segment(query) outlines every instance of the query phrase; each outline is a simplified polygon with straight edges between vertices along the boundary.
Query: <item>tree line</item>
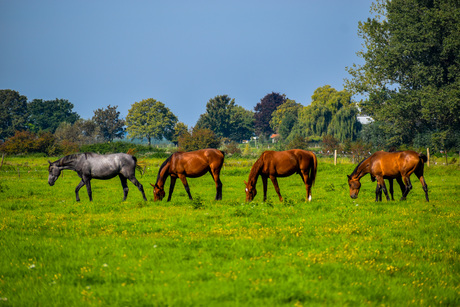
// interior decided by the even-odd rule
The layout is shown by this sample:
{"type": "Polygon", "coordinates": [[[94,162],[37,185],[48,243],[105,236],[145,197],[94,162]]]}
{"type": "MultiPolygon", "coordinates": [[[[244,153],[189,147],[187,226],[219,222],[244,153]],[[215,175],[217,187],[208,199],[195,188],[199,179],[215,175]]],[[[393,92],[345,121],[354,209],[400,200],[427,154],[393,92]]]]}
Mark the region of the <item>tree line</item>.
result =
{"type": "Polygon", "coordinates": [[[0,139],[2,150],[14,152],[12,139],[20,139],[23,146],[25,137],[34,138],[35,147],[42,151],[47,145],[57,152],[63,148],[98,142],[106,142],[126,136],[130,138],[146,139],[149,145],[155,140],[167,140],[185,150],[207,147],[217,147],[223,143],[236,143],[256,137],[263,142],[275,137],[279,149],[307,147],[310,142],[322,142],[324,147],[360,148],[371,150],[407,147],[429,147],[441,150],[460,149],[460,4],[455,1],[396,0],[392,1],[378,0],[371,5],[372,17],[358,24],[358,36],[362,38],[364,49],[356,53],[364,60],[364,64],[347,67],[351,78],[345,80],[344,89],[339,91],[328,85],[316,89],[312,95],[310,103],[305,106],[277,92],[266,94],[251,111],[237,105],[235,99],[226,95],[219,95],[210,99],[206,104],[206,110],[199,118],[194,127],[188,127],[162,102],[149,98],[132,104],[125,119],[121,118],[116,106],[95,110],[92,119],[82,119],[73,109],[73,104],[64,99],[45,101],[38,99],[28,102],[26,97],[13,90],[0,90],[0,139]],[[361,124],[357,118],[359,114],[369,116],[370,124],[361,124]],[[360,97],[360,101],[354,101],[352,97],[360,97]]]}
{"type": "Polygon", "coordinates": [[[285,143],[300,137],[320,140],[326,134],[336,135],[340,140],[355,139],[360,126],[356,119],[357,109],[349,94],[343,91],[339,92],[329,86],[316,89],[311,106],[305,107],[281,94],[273,92],[264,96],[252,111],[237,105],[234,98],[224,95],[219,95],[209,100],[206,105],[206,112],[201,114],[195,126],[190,128],[184,122],[179,122],[177,116],[163,103],[152,98],[132,103],[125,120],[121,118],[116,105],[94,110],[94,116],[90,119],[82,119],[73,109],[73,104],[65,99],[46,100],[36,99],[28,102],[26,97],[13,90],[0,90],[1,121],[0,126],[0,138],[3,142],[2,151],[11,153],[30,152],[44,152],[51,154],[76,150],[80,145],[112,141],[126,136],[131,139],[146,139],[149,145],[155,140],[167,140],[187,151],[201,147],[217,147],[223,143],[240,143],[257,135],[261,139],[268,140],[272,134],[278,135],[278,142],[285,143]],[[355,109],[343,115],[342,109],[355,109]],[[322,116],[308,116],[313,111],[322,116]]]}

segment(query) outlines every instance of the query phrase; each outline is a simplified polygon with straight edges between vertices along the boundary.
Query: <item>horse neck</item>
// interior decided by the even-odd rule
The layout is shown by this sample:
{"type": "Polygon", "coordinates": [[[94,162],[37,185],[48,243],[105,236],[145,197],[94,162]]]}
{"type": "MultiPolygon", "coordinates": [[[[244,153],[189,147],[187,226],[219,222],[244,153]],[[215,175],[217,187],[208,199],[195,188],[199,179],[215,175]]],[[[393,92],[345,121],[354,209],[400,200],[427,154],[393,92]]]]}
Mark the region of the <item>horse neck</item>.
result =
{"type": "Polygon", "coordinates": [[[170,162],[167,163],[162,165],[162,166],[159,171],[155,185],[160,186],[158,187],[163,187],[166,180],[169,175],[169,168],[170,162]]]}
{"type": "Polygon", "coordinates": [[[76,170],[76,166],[78,162],[79,158],[80,157],[77,157],[74,159],[67,160],[63,158],[55,162],[56,163],[55,165],[61,170],[65,169],[70,170],[76,170]]]}
{"type": "Polygon", "coordinates": [[[255,187],[257,183],[258,178],[261,170],[263,166],[263,161],[261,156],[254,164],[251,169],[248,180],[248,184],[251,186],[255,187]]]}
{"type": "Polygon", "coordinates": [[[357,167],[353,173],[352,176],[358,180],[370,172],[370,166],[369,161],[370,157],[361,162],[357,167]]]}

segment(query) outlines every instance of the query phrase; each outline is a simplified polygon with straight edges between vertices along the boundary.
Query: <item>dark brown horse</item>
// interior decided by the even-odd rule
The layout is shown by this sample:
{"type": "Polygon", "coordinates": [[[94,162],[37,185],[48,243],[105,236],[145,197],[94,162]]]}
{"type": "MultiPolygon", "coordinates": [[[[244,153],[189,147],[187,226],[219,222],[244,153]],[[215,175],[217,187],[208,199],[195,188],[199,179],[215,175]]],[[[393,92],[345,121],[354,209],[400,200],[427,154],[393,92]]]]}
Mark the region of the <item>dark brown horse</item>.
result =
{"type": "Polygon", "coordinates": [[[203,149],[190,152],[177,152],[171,155],[160,167],[155,185],[151,184],[154,188],[154,201],[162,200],[165,195],[164,187],[166,179],[170,176],[171,178],[168,200],[170,202],[177,177],[181,180],[190,199],[192,198],[186,177],[194,178],[202,176],[208,172],[211,174],[216,184],[217,193],[216,194],[215,200],[222,200],[222,184],[220,180],[220,171],[224,162],[224,154],[222,151],[215,149],[203,149]]]}
{"type": "Polygon", "coordinates": [[[250,172],[248,182],[245,181],[246,189],[246,201],[252,201],[257,193],[256,186],[259,175],[262,177],[264,194],[264,202],[267,198],[267,184],[268,178],[270,178],[281,201],[283,200],[280,191],[276,177],[285,177],[290,176],[296,173],[300,175],[305,185],[307,193],[306,198],[311,202],[311,188],[315,181],[317,170],[317,160],[316,156],[313,152],[297,149],[293,149],[286,151],[267,151],[263,152],[259,159],[254,164],[250,172]]]}
{"type": "Polygon", "coordinates": [[[359,190],[361,186],[360,179],[368,173],[377,180],[376,201],[379,201],[379,195],[382,189],[388,201],[389,199],[388,192],[385,185],[384,179],[396,179],[401,178],[404,183],[404,191],[401,200],[405,200],[412,187],[410,176],[413,172],[419,179],[425,193],[426,201],[429,201],[428,194],[428,188],[423,176],[424,164],[428,158],[422,153],[419,154],[413,151],[389,152],[379,151],[359,163],[352,173],[348,178],[348,182],[350,189],[350,197],[354,199],[358,197],[359,190]]]}

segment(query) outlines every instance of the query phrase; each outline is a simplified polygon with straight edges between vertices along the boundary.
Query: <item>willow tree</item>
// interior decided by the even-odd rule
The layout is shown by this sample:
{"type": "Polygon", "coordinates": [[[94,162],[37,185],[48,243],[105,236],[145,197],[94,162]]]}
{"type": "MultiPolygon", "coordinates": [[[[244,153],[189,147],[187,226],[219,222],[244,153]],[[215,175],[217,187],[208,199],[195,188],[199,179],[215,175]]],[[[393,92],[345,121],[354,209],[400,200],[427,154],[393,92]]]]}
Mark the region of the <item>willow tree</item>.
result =
{"type": "Polygon", "coordinates": [[[312,101],[310,105],[305,107],[300,111],[299,116],[298,124],[292,131],[303,131],[303,136],[310,137],[318,140],[326,135],[331,134],[341,141],[348,139],[355,139],[360,128],[360,125],[357,119],[358,110],[355,104],[351,99],[351,93],[345,90],[338,91],[330,86],[326,85],[315,90],[312,96],[312,101]]]}
{"type": "Polygon", "coordinates": [[[164,138],[168,140],[172,140],[174,133],[174,127],[178,120],[176,116],[161,102],[151,98],[133,103],[129,110],[126,119],[127,128],[126,129],[130,138],[147,138],[149,146],[151,144],[151,140],[156,138],[160,140],[164,138]]]}
{"type": "Polygon", "coordinates": [[[328,135],[334,136],[338,141],[343,142],[347,139],[351,139],[353,140],[357,138],[358,134],[361,129],[361,123],[357,120],[358,110],[355,106],[348,106],[339,109],[332,119],[328,127],[328,135]]]}

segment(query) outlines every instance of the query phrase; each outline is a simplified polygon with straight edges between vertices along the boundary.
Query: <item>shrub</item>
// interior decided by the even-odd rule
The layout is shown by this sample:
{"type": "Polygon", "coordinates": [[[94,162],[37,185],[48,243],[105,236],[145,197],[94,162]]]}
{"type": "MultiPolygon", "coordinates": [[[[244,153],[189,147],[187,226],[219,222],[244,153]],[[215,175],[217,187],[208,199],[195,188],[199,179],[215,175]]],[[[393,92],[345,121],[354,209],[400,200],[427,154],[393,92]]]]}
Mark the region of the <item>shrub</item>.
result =
{"type": "Polygon", "coordinates": [[[182,150],[187,151],[191,151],[200,149],[211,148],[219,148],[221,141],[219,137],[217,137],[213,131],[209,129],[193,129],[191,134],[186,134],[182,135],[179,139],[179,146],[182,150]]]}
{"type": "Polygon", "coordinates": [[[305,138],[301,136],[295,136],[286,146],[286,148],[287,150],[292,149],[299,149],[308,150],[308,138],[305,138]]]}
{"type": "Polygon", "coordinates": [[[29,131],[15,131],[15,135],[5,141],[1,146],[1,151],[10,154],[25,154],[30,153],[37,152],[39,146],[37,140],[38,140],[37,136],[33,133],[29,131]]]}
{"type": "Polygon", "coordinates": [[[230,155],[241,155],[242,151],[241,150],[236,142],[231,142],[225,146],[225,152],[229,154],[230,155]]]}

